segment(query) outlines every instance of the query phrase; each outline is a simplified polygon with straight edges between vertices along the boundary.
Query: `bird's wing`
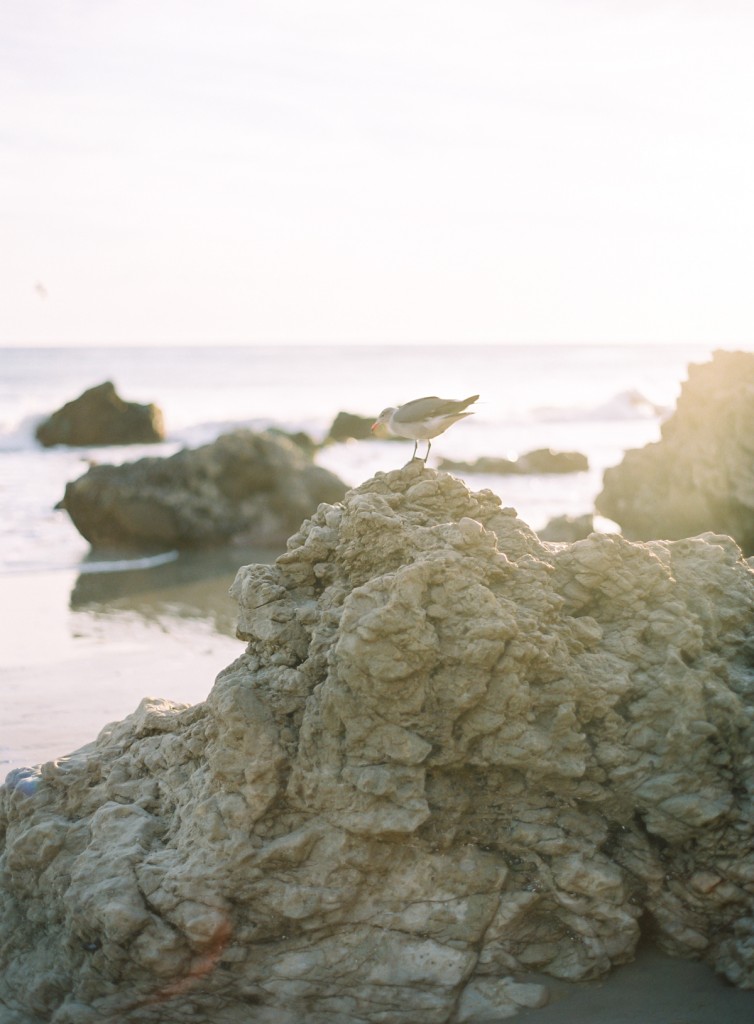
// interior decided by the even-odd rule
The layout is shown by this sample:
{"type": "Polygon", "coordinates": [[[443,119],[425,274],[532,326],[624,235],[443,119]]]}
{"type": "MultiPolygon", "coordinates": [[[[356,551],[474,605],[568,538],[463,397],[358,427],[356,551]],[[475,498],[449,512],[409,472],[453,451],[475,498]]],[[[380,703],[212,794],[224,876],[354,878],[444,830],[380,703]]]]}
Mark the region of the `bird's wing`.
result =
{"type": "Polygon", "coordinates": [[[464,400],[451,400],[441,399],[435,396],[431,396],[413,400],[399,407],[393,417],[394,422],[404,423],[459,413],[479,397],[478,395],[464,400]]]}

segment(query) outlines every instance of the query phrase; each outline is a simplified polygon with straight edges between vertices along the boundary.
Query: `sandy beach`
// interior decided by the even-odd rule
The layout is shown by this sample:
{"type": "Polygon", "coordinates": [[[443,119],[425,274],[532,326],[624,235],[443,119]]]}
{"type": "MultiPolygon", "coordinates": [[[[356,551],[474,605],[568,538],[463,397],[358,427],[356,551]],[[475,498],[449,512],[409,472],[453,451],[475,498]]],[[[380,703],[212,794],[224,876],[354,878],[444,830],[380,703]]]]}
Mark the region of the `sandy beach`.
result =
{"type": "Polygon", "coordinates": [[[564,983],[543,976],[539,979],[550,991],[550,1002],[545,1008],[522,1011],[515,1019],[525,1024],[717,1024],[750,1024],[754,1016],[754,992],[735,989],[705,964],[669,956],[649,941],[641,944],[632,963],[616,968],[607,976],[592,982],[564,983]]]}
{"type": "MultiPolygon", "coordinates": [[[[34,765],[63,756],[94,740],[102,727],[131,713],[145,695],[193,704],[205,699],[218,672],[243,652],[243,644],[235,638],[234,606],[227,591],[245,555],[237,551],[183,557],[172,563],[151,569],[108,573],[42,572],[0,576],[0,598],[4,627],[0,668],[4,712],[0,726],[0,772],[4,775],[13,768],[34,765]]],[[[252,560],[270,560],[275,552],[258,552],[252,560]]]]}

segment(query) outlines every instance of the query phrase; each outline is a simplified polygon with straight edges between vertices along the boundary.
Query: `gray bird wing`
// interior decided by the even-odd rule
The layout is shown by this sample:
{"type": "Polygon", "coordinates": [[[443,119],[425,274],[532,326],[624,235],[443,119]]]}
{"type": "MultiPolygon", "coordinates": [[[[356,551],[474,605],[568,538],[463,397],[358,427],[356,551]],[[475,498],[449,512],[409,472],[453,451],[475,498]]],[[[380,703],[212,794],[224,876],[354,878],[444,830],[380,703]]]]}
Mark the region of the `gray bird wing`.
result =
{"type": "Polygon", "coordinates": [[[449,415],[461,412],[480,397],[476,395],[463,400],[451,400],[441,399],[436,396],[431,396],[413,400],[401,406],[393,416],[394,421],[406,423],[415,422],[440,416],[449,415]]]}

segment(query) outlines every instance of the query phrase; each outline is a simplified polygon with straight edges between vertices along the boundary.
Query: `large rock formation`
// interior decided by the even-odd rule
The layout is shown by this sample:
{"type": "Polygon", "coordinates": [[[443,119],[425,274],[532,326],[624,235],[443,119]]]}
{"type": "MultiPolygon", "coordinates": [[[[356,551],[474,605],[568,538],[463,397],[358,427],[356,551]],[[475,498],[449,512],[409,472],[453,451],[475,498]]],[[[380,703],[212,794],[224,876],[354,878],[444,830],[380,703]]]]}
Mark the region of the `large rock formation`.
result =
{"type": "Polygon", "coordinates": [[[151,698],[79,753],[38,769],[12,773],[2,793],[1,996],[14,1024],[84,1024],[95,1021],[311,1024],[493,1022],[547,997],[526,975],[539,970],[564,979],[593,978],[632,958],[642,926],[651,927],[666,950],[707,960],[736,984],[754,986],[754,755],[754,574],[727,536],[642,544],[599,534],[569,546],[546,546],[487,490],[471,495],[460,481],[415,463],[349,491],[342,505],[320,506],[273,565],[246,566],[233,583],[246,652],[220,674],[206,703],[190,708],[151,698]]]}
{"type": "Polygon", "coordinates": [[[67,485],[62,503],[80,533],[96,548],[138,547],[185,548],[210,546],[227,543],[284,544],[287,537],[321,502],[339,501],[347,488],[332,472],[313,464],[297,444],[280,435],[242,430],[221,436],[217,441],[194,450],[185,449],[168,458],[146,458],[122,466],[96,465],[80,478],[67,485]]]}
{"type": "Polygon", "coordinates": [[[689,366],[689,379],[684,384],[674,413],[662,426],[662,440],[626,454],[621,464],[605,472],[603,490],[596,500],[597,511],[619,523],[625,535],[631,539],[680,538],[710,530],[733,536],[746,554],[754,554],[754,353],[716,351],[710,363],[689,366]]]}
{"type": "Polygon", "coordinates": [[[124,401],[117,393],[113,384],[108,381],[84,392],[76,399],[66,404],[37,427],[36,438],[45,446],[63,445],[82,446],[118,445],[141,443],[154,443],[164,440],[165,434],[162,412],[155,404],[146,405],[124,401]]]}

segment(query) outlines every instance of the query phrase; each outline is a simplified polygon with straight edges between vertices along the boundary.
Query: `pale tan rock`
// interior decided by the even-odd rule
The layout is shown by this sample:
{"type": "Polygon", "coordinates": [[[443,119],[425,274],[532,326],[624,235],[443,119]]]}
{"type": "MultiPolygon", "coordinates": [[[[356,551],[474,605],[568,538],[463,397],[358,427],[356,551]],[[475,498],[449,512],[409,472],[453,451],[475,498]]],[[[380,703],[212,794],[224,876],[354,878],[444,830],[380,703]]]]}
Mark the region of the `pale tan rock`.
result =
{"type": "Polygon", "coordinates": [[[512,978],[506,977],[499,979],[484,977],[479,977],[471,980],[464,988],[454,1019],[458,1024],[494,1024],[498,1021],[516,1016],[522,1007],[537,1008],[547,1005],[548,999],[547,990],[543,985],[517,983],[512,978]]]}
{"type": "Polygon", "coordinates": [[[748,556],[754,552],[754,352],[716,351],[711,362],[689,366],[689,378],[683,385],[675,412],[662,426],[662,440],[625,453],[622,463],[605,471],[603,489],[596,499],[597,511],[619,523],[625,535],[634,539],[670,538],[677,539],[709,531],[732,536],[748,556]]]}
{"type": "Polygon", "coordinates": [[[643,920],[651,921],[664,948],[680,955],[704,958],[737,985],[754,987],[753,671],[754,573],[730,539],[718,536],[642,544],[598,534],[570,545],[547,546],[488,490],[473,495],[456,479],[413,464],[367,482],[303,523],[275,565],[243,567],[233,585],[246,651],[220,674],[206,703],[193,708],[151,698],[76,755],[9,777],[0,801],[4,843],[0,869],[0,999],[26,1024],[119,1020],[126,1024],[203,1019],[221,1024],[379,1021],[400,1024],[496,1020],[544,1001],[543,989],[526,981],[531,970],[570,980],[597,977],[633,957],[643,920]]]}

